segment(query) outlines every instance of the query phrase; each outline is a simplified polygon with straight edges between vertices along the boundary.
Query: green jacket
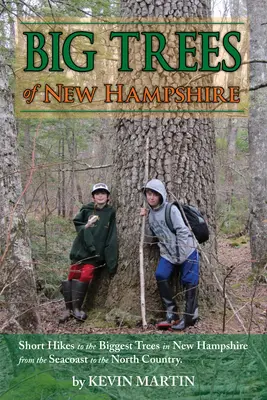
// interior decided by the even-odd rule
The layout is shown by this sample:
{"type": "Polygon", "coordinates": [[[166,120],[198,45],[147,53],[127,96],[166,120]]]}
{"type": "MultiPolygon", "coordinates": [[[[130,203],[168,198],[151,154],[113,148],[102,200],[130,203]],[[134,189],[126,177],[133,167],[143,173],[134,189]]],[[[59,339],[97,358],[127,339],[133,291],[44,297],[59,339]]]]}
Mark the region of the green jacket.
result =
{"type": "Polygon", "coordinates": [[[82,207],[80,211],[75,217],[73,221],[77,232],[77,236],[73,243],[70,254],[70,258],[73,263],[84,260],[84,263],[89,263],[95,265],[106,263],[110,273],[115,273],[116,271],[118,259],[118,249],[116,225],[116,214],[114,209],[108,205],[101,209],[96,208],[95,204],[92,202],[82,207]],[[95,222],[93,226],[84,229],[90,215],[95,215],[99,216],[99,220],[95,222]]]}

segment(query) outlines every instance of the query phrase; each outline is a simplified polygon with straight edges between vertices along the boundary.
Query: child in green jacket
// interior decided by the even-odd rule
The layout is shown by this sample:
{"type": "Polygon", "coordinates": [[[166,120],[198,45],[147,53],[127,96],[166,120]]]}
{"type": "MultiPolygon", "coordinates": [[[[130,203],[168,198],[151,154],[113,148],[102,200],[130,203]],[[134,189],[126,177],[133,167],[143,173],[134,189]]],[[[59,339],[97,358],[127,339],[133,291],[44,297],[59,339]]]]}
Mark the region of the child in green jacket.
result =
{"type": "Polygon", "coordinates": [[[72,316],[77,319],[83,321],[88,317],[81,309],[88,287],[94,276],[94,272],[96,267],[105,263],[107,266],[110,274],[114,275],[116,271],[118,258],[118,251],[116,225],[116,214],[114,209],[108,204],[110,193],[107,185],[103,183],[99,183],[94,185],[92,190],[93,202],[83,206],[80,211],[73,220],[77,233],[70,252],[71,266],[68,280],[62,281],[62,290],[66,306],[66,310],[60,319],[60,322],[65,322],[72,316]]]}

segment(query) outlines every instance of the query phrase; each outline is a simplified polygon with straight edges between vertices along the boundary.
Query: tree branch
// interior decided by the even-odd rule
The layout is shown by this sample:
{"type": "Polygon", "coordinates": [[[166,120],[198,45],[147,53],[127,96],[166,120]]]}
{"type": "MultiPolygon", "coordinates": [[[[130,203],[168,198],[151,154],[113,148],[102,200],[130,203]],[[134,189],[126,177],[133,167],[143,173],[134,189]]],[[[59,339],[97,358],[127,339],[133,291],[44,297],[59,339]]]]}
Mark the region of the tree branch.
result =
{"type": "Polygon", "coordinates": [[[52,7],[50,0],[48,0],[48,2],[51,12],[52,17],[55,22],[55,19],[52,7]]]}
{"type": "Polygon", "coordinates": [[[263,64],[267,63],[267,60],[247,60],[249,61],[244,61],[242,64],[242,65],[256,63],[265,63],[263,64]]]}
{"type": "MultiPolygon", "coordinates": [[[[74,172],[83,171],[85,171],[95,169],[99,169],[111,167],[114,164],[107,164],[95,166],[91,166],[86,163],[83,164],[87,166],[88,167],[81,169],[75,169],[74,172]]],[[[73,169],[64,169],[60,170],[65,172],[68,171],[73,171],[73,169]]]]}
{"type": "Polygon", "coordinates": [[[260,84],[254,87],[250,88],[249,87],[249,91],[253,91],[263,88],[267,87],[267,83],[264,83],[260,84]]]}

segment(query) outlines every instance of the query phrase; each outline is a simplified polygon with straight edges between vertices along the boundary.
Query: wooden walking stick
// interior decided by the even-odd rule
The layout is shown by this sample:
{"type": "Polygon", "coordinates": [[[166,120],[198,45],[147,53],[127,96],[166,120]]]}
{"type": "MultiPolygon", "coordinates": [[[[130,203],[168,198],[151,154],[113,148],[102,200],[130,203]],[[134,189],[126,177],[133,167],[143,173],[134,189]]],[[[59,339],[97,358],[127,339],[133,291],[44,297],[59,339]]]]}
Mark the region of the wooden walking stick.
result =
{"type": "MultiPolygon", "coordinates": [[[[140,294],[141,310],[142,322],[143,330],[147,328],[146,316],[145,295],[145,287],[144,266],[144,248],[145,226],[145,217],[146,219],[145,215],[142,219],[141,232],[140,244],[139,248],[140,262],[140,294]]],[[[146,183],[148,181],[149,165],[149,137],[147,137],[146,142],[146,151],[145,172],[144,179],[146,183]]],[[[145,209],[146,204],[145,200],[144,199],[143,206],[145,209]]]]}

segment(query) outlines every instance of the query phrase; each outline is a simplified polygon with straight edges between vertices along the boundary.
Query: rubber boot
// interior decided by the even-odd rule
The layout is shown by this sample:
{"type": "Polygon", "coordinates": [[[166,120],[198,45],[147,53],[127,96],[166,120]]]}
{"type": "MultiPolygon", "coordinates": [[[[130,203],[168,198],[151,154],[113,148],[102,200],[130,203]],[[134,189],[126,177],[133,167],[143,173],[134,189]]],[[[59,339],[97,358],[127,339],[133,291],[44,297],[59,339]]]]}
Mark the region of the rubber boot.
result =
{"type": "Polygon", "coordinates": [[[185,312],[182,318],[179,322],[180,323],[172,325],[172,329],[175,330],[184,330],[186,327],[194,325],[198,319],[198,285],[186,284],[185,287],[186,292],[185,293],[185,312]]]}
{"type": "Polygon", "coordinates": [[[60,290],[64,298],[66,309],[65,311],[59,319],[59,323],[63,323],[67,321],[72,315],[72,281],[66,280],[64,281],[62,281],[61,288],[60,290]]]}
{"type": "Polygon", "coordinates": [[[87,292],[88,286],[88,282],[83,282],[76,280],[72,279],[72,301],[73,317],[77,319],[78,320],[82,321],[86,320],[87,316],[87,314],[83,311],[81,309],[83,303],[87,292]]]}
{"type": "Polygon", "coordinates": [[[159,329],[167,329],[171,327],[173,323],[178,323],[176,322],[180,319],[179,318],[177,311],[177,307],[175,301],[173,300],[172,291],[169,283],[166,279],[161,281],[157,281],[157,283],[161,298],[163,305],[166,311],[166,320],[160,322],[155,326],[159,329]]]}

